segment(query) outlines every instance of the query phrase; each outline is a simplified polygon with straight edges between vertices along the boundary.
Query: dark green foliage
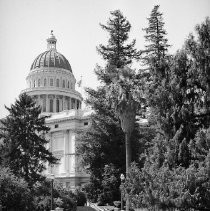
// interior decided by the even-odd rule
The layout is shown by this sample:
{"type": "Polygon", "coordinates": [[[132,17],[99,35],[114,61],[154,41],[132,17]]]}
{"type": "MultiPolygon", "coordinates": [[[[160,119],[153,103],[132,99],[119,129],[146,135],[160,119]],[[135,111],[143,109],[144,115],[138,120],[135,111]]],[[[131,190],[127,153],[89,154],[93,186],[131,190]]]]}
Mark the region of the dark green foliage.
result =
{"type": "MultiPolygon", "coordinates": [[[[106,164],[107,165],[113,164],[113,166],[119,174],[117,177],[116,173],[115,175],[119,183],[119,177],[120,173],[125,172],[125,150],[124,135],[114,111],[106,99],[105,94],[105,89],[102,87],[96,91],[88,89],[88,93],[91,93],[87,101],[91,105],[95,108],[96,114],[93,114],[92,119],[92,124],[90,128],[85,132],[81,134],[78,138],[80,140],[81,144],[78,149],[78,153],[82,155],[82,163],[91,176],[90,180],[90,184],[86,186],[85,190],[86,190],[88,199],[95,202],[99,200],[98,195],[101,195],[100,200],[107,203],[110,202],[110,198],[105,192],[103,187],[105,168],[106,164]]],[[[138,132],[138,126],[136,125],[135,133],[134,131],[132,138],[133,155],[132,159],[138,161],[139,154],[143,144],[139,143],[138,139],[141,137],[138,132]]],[[[119,192],[119,186],[116,185],[111,189],[113,196],[112,200],[118,200],[116,192],[119,192]]],[[[111,182],[107,184],[111,187],[111,182]]]]}
{"type": "Polygon", "coordinates": [[[207,167],[207,159],[198,169],[193,163],[190,167],[186,169],[182,167],[175,168],[171,170],[166,166],[164,165],[160,168],[154,168],[150,163],[146,162],[145,168],[141,171],[134,165],[132,166],[129,177],[126,181],[124,185],[124,194],[129,192],[131,205],[134,208],[141,207],[145,207],[151,209],[155,207],[158,209],[164,209],[175,208],[185,210],[191,208],[198,210],[208,210],[210,207],[209,199],[210,195],[210,184],[208,174],[209,169],[207,167]]]}
{"type": "Polygon", "coordinates": [[[77,188],[74,192],[75,197],[77,206],[85,206],[86,202],[87,202],[86,196],[84,190],[83,192],[81,188],[77,188]]]}
{"type": "MultiPolygon", "coordinates": [[[[92,116],[92,125],[88,130],[79,137],[81,144],[78,149],[78,153],[83,155],[82,158],[82,163],[90,174],[90,183],[85,186],[88,199],[94,202],[100,202],[101,204],[110,203],[114,200],[119,200],[119,179],[120,173],[125,173],[125,136],[122,130],[118,116],[116,113],[116,108],[113,103],[113,99],[117,100],[115,96],[107,89],[108,85],[112,84],[117,77],[120,68],[122,69],[127,65],[132,64],[133,60],[138,59],[140,54],[135,48],[135,39],[130,44],[126,44],[131,26],[129,23],[119,10],[117,10],[111,13],[111,17],[106,25],[101,25],[109,34],[109,38],[108,45],[99,45],[98,50],[99,54],[101,54],[106,63],[104,68],[97,66],[96,73],[103,86],[98,87],[97,90],[87,89],[88,96],[87,103],[95,112],[92,116]]],[[[143,145],[145,145],[138,140],[144,137],[139,135],[138,125],[134,124],[134,130],[131,137],[132,145],[132,160],[138,161],[139,154],[144,149],[143,145]]]]}
{"type": "MultiPolygon", "coordinates": [[[[185,44],[186,52],[187,50],[188,57],[191,63],[191,70],[189,74],[188,84],[193,92],[192,95],[196,98],[201,99],[201,97],[203,97],[204,101],[199,101],[196,103],[196,107],[198,116],[199,118],[199,114],[203,119],[203,115],[205,115],[207,120],[206,122],[209,127],[210,123],[210,53],[209,55],[210,49],[210,20],[208,16],[203,23],[199,25],[196,26],[196,34],[197,36],[190,35],[185,44]]],[[[188,93],[191,94],[191,92],[188,93]]]]}
{"type": "Polygon", "coordinates": [[[107,203],[112,204],[113,200],[120,198],[119,191],[119,177],[120,173],[118,169],[117,170],[113,164],[108,164],[110,165],[105,165],[104,169],[104,173],[102,175],[103,180],[102,181],[102,192],[98,197],[98,202],[102,204],[106,204],[107,203]]]}
{"type": "Polygon", "coordinates": [[[32,207],[32,205],[33,199],[27,184],[24,180],[15,176],[9,169],[2,166],[0,166],[0,201],[4,209],[5,208],[10,209],[15,208],[15,210],[19,211],[23,211],[27,210],[27,206],[28,208],[32,207]]]}
{"type": "Polygon", "coordinates": [[[146,150],[144,167],[140,169],[134,165],[131,170],[130,175],[125,184],[124,189],[125,194],[129,193],[131,197],[130,200],[133,208],[140,207],[145,207],[151,209],[164,209],[175,208],[183,210],[189,209],[202,210],[210,210],[209,200],[210,196],[209,163],[210,138],[209,133],[209,108],[208,103],[209,91],[209,84],[208,80],[210,69],[209,49],[210,43],[210,26],[208,17],[203,24],[196,26],[197,37],[190,35],[182,49],[170,58],[166,56],[156,60],[156,54],[149,55],[152,60],[148,60],[150,80],[148,84],[147,101],[150,107],[153,123],[156,128],[157,134],[151,143],[150,148],[146,150]]]}
{"type": "Polygon", "coordinates": [[[159,62],[161,59],[165,57],[168,50],[168,47],[171,46],[167,44],[167,40],[168,41],[166,37],[167,34],[164,28],[164,24],[163,20],[162,13],[159,12],[159,5],[155,5],[148,19],[148,27],[143,30],[146,32],[145,38],[147,45],[145,46],[145,50],[143,55],[144,63],[145,61],[147,65],[151,65],[151,63],[155,62],[159,62]]]}
{"type": "Polygon", "coordinates": [[[8,166],[15,175],[23,178],[28,184],[31,188],[37,181],[40,181],[44,179],[43,175],[41,174],[45,168],[46,162],[52,163],[56,163],[57,159],[46,149],[46,145],[48,142],[45,137],[45,136],[49,129],[45,124],[45,117],[40,117],[41,109],[40,107],[36,105],[32,98],[23,93],[11,108],[5,107],[9,111],[9,115],[5,119],[1,120],[2,126],[0,134],[0,138],[4,140],[0,150],[2,163],[6,166],[8,166]]]}
{"type": "MultiPolygon", "coordinates": [[[[62,186],[63,185],[56,181],[54,181],[53,190],[53,197],[54,209],[55,207],[59,207],[63,208],[68,211],[75,211],[76,209],[76,198],[75,194],[71,191],[62,187],[62,186]]],[[[37,211],[42,208],[43,209],[50,210],[51,204],[51,182],[50,180],[46,180],[40,183],[39,182],[34,185],[32,192],[34,199],[34,210],[38,210],[37,211]]]]}
{"type": "Polygon", "coordinates": [[[103,59],[109,63],[111,65],[113,65],[119,68],[123,67],[129,64],[131,64],[133,59],[138,59],[139,57],[139,53],[135,48],[135,40],[133,40],[130,44],[126,44],[127,39],[128,41],[129,35],[128,37],[131,28],[130,24],[123,15],[120,10],[116,10],[112,12],[110,12],[112,16],[111,17],[107,23],[107,25],[100,24],[102,28],[108,32],[110,36],[107,46],[101,44],[97,49],[100,54],[102,55],[103,59]]]}
{"type": "Polygon", "coordinates": [[[133,60],[138,60],[140,56],[140,52],[138,52],[135,48],[135,40],[128,44],[125,43],[128,41],[131,26],[129,22],[128,21],[119,10],[114,10],[116,11],[111,12],[111,17],[107,23],[107,25],[105,25],[101,24],[101,27],[108,32],[110,37],[108,43],[106,46],[101,44],[97,49],[97,50],[106,62],[106,68],[102,68],[98,66],[97,65],[96,71],[95,71],[99,79],[100,80],[106,84],[109,84],[111,81],[110,74],[111,74],[110,70],[109,66],[113,67],[122,68],[128,65],[132,64],[133,60]]]}

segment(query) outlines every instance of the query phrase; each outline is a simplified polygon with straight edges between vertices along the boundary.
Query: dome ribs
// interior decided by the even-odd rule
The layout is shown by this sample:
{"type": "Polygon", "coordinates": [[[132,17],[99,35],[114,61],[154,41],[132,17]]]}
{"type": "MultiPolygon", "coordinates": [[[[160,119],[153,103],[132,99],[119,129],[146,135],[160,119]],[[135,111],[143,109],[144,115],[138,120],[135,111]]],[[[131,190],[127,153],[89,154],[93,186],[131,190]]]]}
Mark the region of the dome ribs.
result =
{"type": "Polygon", "coordinates": [[[44,61],[43,66],[46,67],[47,67],[46,61],[47,51],[46,51],[44,55],[44,61]]]}
{"type": "Polygon", "coordinates": [[[53,49],[51,49],[49,50],[44,52],[37,56],[35,60],[34,61],[31,66],[31,70],[38,68],[44,67],[48,67],[61,68],[68,70],[71,72],[72,72],[72,70],[70,64],[66,58],[64,56],[53,49]]]}

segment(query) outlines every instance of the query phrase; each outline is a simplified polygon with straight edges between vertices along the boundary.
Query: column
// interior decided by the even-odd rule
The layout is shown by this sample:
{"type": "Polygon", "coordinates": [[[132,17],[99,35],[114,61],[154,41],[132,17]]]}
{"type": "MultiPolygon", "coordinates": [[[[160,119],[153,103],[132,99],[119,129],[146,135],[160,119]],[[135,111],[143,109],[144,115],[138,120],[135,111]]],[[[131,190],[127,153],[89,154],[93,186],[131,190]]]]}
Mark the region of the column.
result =
{"type": "Polygon", "coordinates": [[[49,112],[50,110],[49,99],[48,95],[46,95],[46,112],[49,112]]]}
{"type": "Polygon", "coordinates": [[[68,110],[68,104],[67,99],[68,101],[67,97],[64,97],[64,110],[68,110]]]}
{"type": "Polygon", "coordinates": [[[56,110],[56,94],[55,97],[53,99],[53,111],[55,114],[56,110]]]}
{"type": "Polygon", "coordinates": [[[73,174],[71,173],[75,174],[75,133],[73,132],[72,131],[69,135],[69,168],[70,168],[69,170],[71,174],[73,174]]]}
{"type": "Polygon", "coordinates": [[[69,97],[66,97],[66,110],[70,110],[70,106],[69,97]]]}
{"type": "Polygon", "coordinates": [[[66,97],[62,96],[62,111],[65,110],[65,98],[66,97]]]}
{"type": "Polygon", "coordinates": [[[69,130],[65,130],[64,133],[64,162],[65,170],[66,174],[69,174],[69,157],[70,159],[69,154],[69,130]]]}
{"type": "Polygon", "coordinates": [[[69,110],[71,110],[71,98],[69,96],[69,110]]]}

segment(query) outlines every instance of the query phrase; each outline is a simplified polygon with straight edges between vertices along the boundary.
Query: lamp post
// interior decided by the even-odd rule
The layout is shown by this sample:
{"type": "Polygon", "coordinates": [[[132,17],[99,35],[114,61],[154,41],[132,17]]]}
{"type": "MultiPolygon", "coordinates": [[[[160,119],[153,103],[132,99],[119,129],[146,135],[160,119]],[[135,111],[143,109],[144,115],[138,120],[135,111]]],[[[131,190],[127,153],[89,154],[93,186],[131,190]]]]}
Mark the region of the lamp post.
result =
{"type": "Polygon", "coordinates": [[[120,175],[121,183],[121,211],[123,210],[123,201],[122,188],[123,180],[124,182],[125,178],[124,174],[122,174],[120,175]]]}
{"type": "Polygon", "coordinates": [[[54,211],[53,206],[53,188],[54,176],[52,173],[50,177],[51,179],[51,211],[54,211]]]}

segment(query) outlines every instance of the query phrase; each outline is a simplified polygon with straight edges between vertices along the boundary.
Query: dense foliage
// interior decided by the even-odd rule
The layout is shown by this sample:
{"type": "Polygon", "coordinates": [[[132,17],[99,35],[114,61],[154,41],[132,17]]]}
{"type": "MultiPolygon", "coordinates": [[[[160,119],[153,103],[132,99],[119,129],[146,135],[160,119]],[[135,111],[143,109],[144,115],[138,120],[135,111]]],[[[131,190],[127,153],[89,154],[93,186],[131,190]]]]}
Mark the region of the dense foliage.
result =
{"type": "Polygon", "coordinates": [[[2,164],[9,167],[14,174],[15,175],[23,178],[28,184],[31,187],[38,181],[44,180],[42,173],[45,168],[46,162],[52,163],[56,163],[57,160],[52,154],[46,147],[47,141],[45,136],[49,129],[45,124],[45,117],[40,117],[41,109],[39,105],[38,107],[31,97],[26,95],[27,94],[22,94],[18,100],[16,100],[15,104],[10,106],[11,108],[5,107],[9,111],[9,115],[5,119],[1,120],[2,127],[0,133],[0,137],[3,141],[3,144],[1,144],[0,148],[2,164]]]}
{"type": "MultiPolygon", "coordinates": [[[[145,162],[144,167],[140,169],[134,165],[131,170],[130,176],[125,183],[124,189],[125,193],[129,193],[132,206],[135,207],[159,208],[166,209],[171,208],[186,209],[193,208],[197,210],[209,210],[210,206],[209,202],[210,194],[209,160],[210,152],[209,117],[209,83],[210,61],[209,57],[210,47],[210,21],[207,17],[204,22],[196,27],[196,36],[190,35],[186,41],[182,49],[172,56],[166,54],[158,53],[157,48],[153,45],[154,48],[149,50],[150,54],[146,54],[147,64],[149,70],[146,96],[153,120],[153,124],[156,128],[156,137],[152,140],[151,145],[145,152],[145,162]],[[153,49],[155,53],[151,53],[153,49]]],[[[150,20],[154,19],[154,11],[159,7],[155,7],[152,12],[150,20]]],[[[148,40],[152,43],[158,43],[154,40],[148,40]]],[[[151,26],[151,22],[149,22],[149,27],[151,26]]],[[[153,31],[152,33],[159,34],[153,31]]]]}
{"type": "Polygon", "coordinates": [[[135,40],[128,44],[126,42],[128,41],[130,29],[131,29],[131,26],[129,22],[123,15],[120,10],[116,10],[112,12],[110,12],[111,16],[111,17],[107,23],[107,25],[101,24],[102,29],[106,30],[109,33],[110,37],[107,45],[100,44],[98,48],[97,49],[100,55],[102,55],[103,59],[108,62],[109,65],[112,65],[118,67],[116,68],[121,68],[133,62],[133,59],[138,59],[140,54],[135,48],[135,40]]]}
{"type": "MultiPolygon", "coordinates": [[[[10,169],[5,167],[1,166],[0,171],[0,202],[3,208],[8,210],[10,209],[20,211],[30,210],[45,211],[43,210],[49,211],[51,207],[51,182],[49,179],[43,180],[45,181],[38,182],[29,188],[28,183],[22,178],[15,176],[10,169]]],[[[64,188],[60,183],[55,180],[53,186],[53,204],[54,208],[59,207],[63,208],[67,211],[72,211],[76,210],[76,206],[83,206],[86,202],[86,198],[84,193],[79,189],[77,189],[73,192],[67,188],[64,188]]]]}
{"type": "MultiPolygon", "coordinates": [[[[81,142],[78,151],[82,155],[82,162],[91,176],[89,184],[85,188],[89,199],[95,202],[104,203],[110,203],[115,200],[119,200],[119,194],[120,174],[125,172],[125,136],[121,128],[122,122],[119,121],[119,113],[116,113],[117,104],[114,101],[121,95],[121,102],[126,100],[123,86],[119,87],[122,81],[118,76],[119,71],[124,69],[126,65],[131,64],[133,60],[139,58],[139,53],[135,48],[135,40],[128,44],[126,44],[131,26],[129,23],[119,10],[111,12],[111,17],[106,25],[101,25],[109,34],[110,38],[107,46],[101,45],[98,48],[98,52],[104,59],[106,63],[104,68],[97,66],[96,73],[102,85],[95,90],[89,88],[86,90],[88,94],[87,104],[95,111],[92,117],[92,124],[89,130],[82,134],[79,139],[81,142]],[[119,81],[118,86],[119,95],[113,94],[115,81],[119,81]],[[109,177],[104,176],[109,173],[109,177]]],[[[131,134],[132,144],[132,160],[138,161],[139,154],[143,147],[144,143],[139,142],[140,137],[138,127],[135,123],[135,115],[136,111],[134,109],[134,116],[132,124],[131,123],[133,133],[131,134]]],[[[132,72],[126,76],[134,75],[132,72]]],[[[133,81],[128,80],[128,84],[133,81]]]]}
{"type": "Polygon", "coordinates": [[[9,169],[4,167],[0,166],[0,203],[4,209],[5,208],[10,209],[15,207],[15,210],[20,211],[28,210],[26,209],[32,207],[32,197],[30,193],[30,189],[28,187],[27,183],[21,178],[16,177],[9,169]]]}

